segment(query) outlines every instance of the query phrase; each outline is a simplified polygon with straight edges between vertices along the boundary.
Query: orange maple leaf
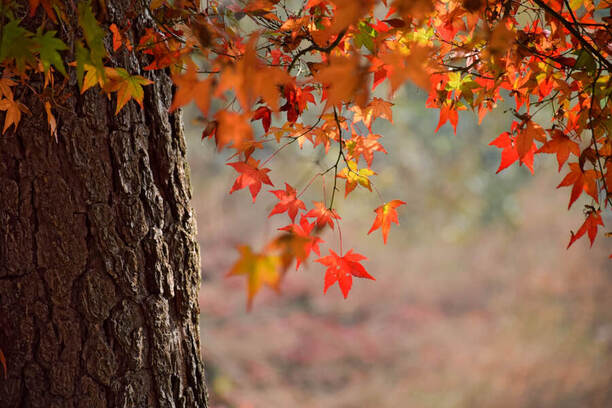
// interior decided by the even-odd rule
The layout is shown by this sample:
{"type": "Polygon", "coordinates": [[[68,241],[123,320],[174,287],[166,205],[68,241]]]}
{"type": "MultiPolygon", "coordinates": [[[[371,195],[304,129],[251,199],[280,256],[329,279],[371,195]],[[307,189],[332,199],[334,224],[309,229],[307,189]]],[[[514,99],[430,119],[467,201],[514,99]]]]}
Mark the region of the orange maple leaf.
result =
{"type": "Polygon", "coordinates": [[[252,146],[253,136],[252,128],[249,122],[249,113],[242,114],[223,110],[217,113],[215,117],[217,124],[215,132],[215,136],[218,150],[220,151],[225,146],[231,142],[233,148],[239,151],[244,151],[252,146]]]}
{"type": "Polygon", "coordinates": [[[552,139],[546,141],[544,145],[539,148],[535,153],[556,153],[559,169],[560,170],[569,157],[570,153],[573,153],[576,157],[580,156],[580,148],[578,144],[560,131],[556,130],[552,135],[552,139]]]}
{"type": "Polygon", "coordinates": [[[347,149],[348,157],[357,161],[361,154],[370,168],[373,160],[374,151],[378,151],[387,154],[385,149],[378,141],[381,137],[380,135],[370,134],[366,137],[353,133],[352,138],[346,141],[345,144],[347,149]]]}
{"type": "Polygon", "coordinates": [[[130,75],[124,68],[113,68],[105,67],[106,81],[104,84],[103,88],[107,93],[112,92],[117,92],[117,104],[115,114],[117,114],[130,99],[134,99],[139,104],[142,110],[143,106],[144,91],[142,87],[154,83],[150,80],[138,75],[130,75]]]}
{"type": "Polygon", "coordinates": [[[235,191],[248,187],[252,196],[254,203],[263,184],[261,183],[273,186],[273,185],[267,174],[271,170],[267,168],[259,169],[258,166],[260,162],[250,157],[247,162],[239,162],[227,163],[227,165],[231,166],[240,174],[236,180],[230,191],[230,195],[235,191]]]}
{"type": "Polygon", "coordinates": [[[359,59],[354,55],[347,57],[333,55],[329,60],[329,65],[322,68],[314,74],[314,81],[322,84],[325,88],[327,98],[326,107],[332,106],[336,106],[341,103],[352,101],[357,105],[365,105],[368,94],[365,77],[366,72],[361,69],[359,63],[359,59]]]}
{"type": "Polygon", "coordinates": [[[254,103],[261,97],[273,111],[277,111],[279,107],[278,102],[280,95],[280,86],[289,83],[293,81],[285,71],[277,67],[269,67],[263,64],[257,55],[255,48],[257,41],[257,35],[253,35],[245,48],[245,52],[240,58],[237,63],[223,70],[215,94],[220,96],[227,90],[233,89],[238,100],[243,109],[249,110],[254,103]]]}
{"type": "Polygon", "coordinates": [[[372,123],[378,118],[383,118],[392,123],[392,112],[391,108],[394,104],[379,98],[373,98],[365,108],[362,108],[356,105],[353,106],[349,109],[354,112],[353,123],[363,122],[366,127],[371,131],[372,123]]]}
{"type": "Polygon", "coordinates": [[[183,74],[172,75],[172,79],[177,88],[172,104],[169,110],[171,112],[187,104],[192,100],[195,100],[196,105],[203,114],[207,116],[210,104],[212,79],[210,77],[204,80],[199,80],[197,72],[197,66],[190,60],[187,65],[187,71],[183,74]]]}
{"type": "Polygon", "coordinates": [[[367,259],[362,255],[357,253],[353,253],[353,250],[349,250],[344,256],[340,256],[330,249],[330,255],[317,259],[316,261],[328,267],[326,271],[324,282],[324,294],[337,281],[343,295],[346,299],[352,286],[352,276],[374,280],[376,279],[370,275],[360,262],[367,259]]]}
{"type": "Polygon", "coordinates": [[[515,139],[516,150],[521,161],[521,163],[525,163],[526,160],[533,160],[534,139],[541,142],[546,142],[546,137],[544,129],[536,123],[530,120],[528,120],[525,127],[520,131],[518,133],[515,139]]]}
{"type": "Polygon", "coordinates": [[[5,98],[0,100],[0,110],[6,111],[6,114],[2,133],[4,134],[8,128],[12,125],[14,125],[14,129],[16,129],[21,119],[21,113],[25,113],[30,114],[29,110],[26,106],[19,102],[9,98],[5,98]]]}
{"type": "Polygon", "coordinates": [[[379,228],[381,228],[382,232],[383,240],[386,245],[387,241],[387,237],[392,222],[399,225],[397,213],[395,209],[402,205],[407,204],[403,201],[399,200],[393,200],[380,206],[374,210],[376,213],[376,217],[372,226],[368,233],[369,234],[379,228]]]}

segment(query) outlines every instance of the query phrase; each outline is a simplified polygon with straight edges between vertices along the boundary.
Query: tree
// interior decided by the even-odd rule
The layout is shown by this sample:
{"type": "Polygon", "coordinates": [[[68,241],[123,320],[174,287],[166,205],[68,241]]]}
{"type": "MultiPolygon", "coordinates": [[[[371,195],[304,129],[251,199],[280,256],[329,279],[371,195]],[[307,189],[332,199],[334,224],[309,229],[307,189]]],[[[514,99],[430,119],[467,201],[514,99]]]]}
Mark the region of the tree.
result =
{"type": "MultiPolygon", "coordinates": [[[[15,129],[8,130],[0,140],[0,215],[0,346],[8,362],[6,377],[0,380],[0,398],[2,407],[206,407],[203,365],[200,356],[197,293],[199,285],[199,256],[190,201],[189,177],[180,113],[167,113],[172,97],[170,77],[162,71],[149,72],[148,78],[154,82],[140,98],[143,110],[136,104],[128,104],[115,116],[115,104],[97,91],[80,92],[75,73],[68,77],[50,75],[50,67],[37,72],[28,71],[28,80],[9,77],[4,64],[3,101],[19,101],[17,107],[26,112],[15,129]],[[50,136],[48,120],[52,117],[54,126],[50,136]]],[[[18,28],[5,20],[13,16],[3,9],[2,56],[12,56],[19,63],[19,40],[43,46],[37,59],[48,62],[61,74],[71,57],[54,58],[64,48],[86,47],[93,60],[95,50],[102,45],[103,35],[89,6],[81,2],[76,10],[66,3],[58,15],[34,13],[34,17],[22,20],[18,28]],[[53,25],[61,18],[62,40],[53,31],[19,38],[15,36],[29,27],[53,25]],[[84,30],[86,42],[80,45],[76,38],[78,30],[84,30]]],[[[136,36],[154,23],[140,8],[129,9],[129,2],[107,2],[105,11],[96,10],[108,24],[134,18],[131,29],[136,36]]],[[[115,63],[138,73],[148,63],[132,49],[114,55],[115,63]]],[[[7,110],[6,120],[20,111],[7,110]]],[[[17,6],[14,17],[22,16],[17,6]]],[[[26,53],[24,63],[32,63],[26,53]]]]}
{"type": "MultiPolygon", "coordinates": [[[[6,1],[2,6],[0,109],[5,111],[2,148],[3,229],[0,298],[3,338],[0,347],[9,357],[8,376],[1,391],[13,404],[64,403],[71,399],[113,405],[205,406],[205,395],[197,329],[197,257],[179,109],[193,100],[202,114],[203,138],[213,138],[218,151],[233,149],[229,164],[238,174],[230,193],[247,188],[254,202],[264,185],[275,186],[273,158],[295,146],[321,148],[329,161],[303,186],[269,190],[279,200],[268,216],[287,213],[290,223],[260,251],[241,245],[240,257],[228,274],[247,276],[248,307],[263,284],[278,290],[292,263],[298,268],[314,253],[325,268],[324,292],[337,283],[346,298],[355,277],[374,279],[362,263],[366,257],[352,249],[344,253],[337,203],[338,182],[344,180],[345,199],[356,187],[375,191],[373,163],[386,150],[371,125],[380,118],[392,121],[392,94],[408,80],[429,91],[428,107],[441,109],[438,129],[449,121],[456,132],[460,110],[474,110],[481,119],[503,99],[514,99],[511,127],[490,143],[501,150],[500,172],[515,162],[533,172],[534,156],[555,152],[561,170],[569,170],[558,187],[572,186],[569,207],[586,195],[584,224],[570,236],[569,246],[586,234],[593,243],[611,203],[612,163],[610,57],[610,3],[604,0],[461,0],[436,1],[312,0],[294,3],[282,0],[208,1],[200,8],[198,2],[157,0],[126,6],[109,0],[95,6],[54,0],[30,0],[28,6],[6,1]],[[326,228],[338,230],[338,249],[322,254],[320,232],[326,228]],[[306,189],[321,184],[322,198],[308,207],[300,198],[306,189]],[[388,88],[387,97],[371,95],[383,82],[388,88]]],[[[381,199],[369,233],[381,229],[384,243],[404,201],[381,199]]]]}

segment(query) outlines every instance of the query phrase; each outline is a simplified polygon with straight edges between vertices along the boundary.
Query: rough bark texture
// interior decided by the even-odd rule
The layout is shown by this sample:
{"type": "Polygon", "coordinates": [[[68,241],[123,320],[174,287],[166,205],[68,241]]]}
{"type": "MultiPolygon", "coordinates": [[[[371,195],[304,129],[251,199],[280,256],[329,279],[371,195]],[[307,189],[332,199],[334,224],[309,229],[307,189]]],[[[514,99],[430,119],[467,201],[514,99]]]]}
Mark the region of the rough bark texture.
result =
{"type": "MultiPolygon", "coordinates": [[[[199,345],[197,293],[199,282],[199,258],[193,214],[190,204],[190,185],[180,116],[167,114],[172,96],[171,82],[165,73],[145,73],[156,84],[146,87],[144,110],[132,101],[115,117],[115,102],[93,89],[80,96],[73,76],[69,84],[71,96],[57,112],[58,142],[50,137],[42,102],[25,88],[16,92],[33,113],[23,118],[16,132],[10,131],[0,137],[0,346],[8,361],[8,379],[0,379],[0,407],[76,407],[91,408],[122,407],[206,407],[206,393],[199,345]]],[[[128,0],[108,5],[108,23],[115,21],[123,27],[129,16],[123,11],[140,14],[132,23],[132,33],[136,35],[152,23],[128,0]]],[[[127,68],[132,74],[142,74],[141,63],[133,53],[123,52],[116,63],[127,68]]]]}

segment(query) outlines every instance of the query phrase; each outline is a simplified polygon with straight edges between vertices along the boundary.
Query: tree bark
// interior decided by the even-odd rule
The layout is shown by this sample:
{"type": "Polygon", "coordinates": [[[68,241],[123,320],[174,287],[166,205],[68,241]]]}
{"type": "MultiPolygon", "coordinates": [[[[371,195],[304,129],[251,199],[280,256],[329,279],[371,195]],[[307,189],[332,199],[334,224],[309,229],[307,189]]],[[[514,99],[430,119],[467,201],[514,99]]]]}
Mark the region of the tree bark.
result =
{"type": "MultiPolygon", "coordinates": [[[[58,126],[58,142],[50,136],[42,100],[26,88],[16,89],[16,95],[33,113],[22,118],[16,133],[11,129],[0,138],[0,348],[7,358],[8,378],[0,378],[0,407],[77,407],[90,408],[122,407],[206,407],[206,390],[200,353],[198,315],[199,258],[180,114],[167,114],[172,98],[172,83],[165,72],[142,72],[142,56],[123,50],[113,63],[153,80],[155,84],[145,87],[144,110],[132,101],[115,117],[115,97],[109,100],[95,88],[80,95],[73,73],[67,89],[70,96],[55,109],[58,126]]],[[[130,29],[135,41],[151,22],[147,13],[135,10],[140,2],[108,2],[107,20],[122,26],[136,13],[130,29]]],[[[74,33],[67,32],[65,41],[70,45],[74,33]]]]}

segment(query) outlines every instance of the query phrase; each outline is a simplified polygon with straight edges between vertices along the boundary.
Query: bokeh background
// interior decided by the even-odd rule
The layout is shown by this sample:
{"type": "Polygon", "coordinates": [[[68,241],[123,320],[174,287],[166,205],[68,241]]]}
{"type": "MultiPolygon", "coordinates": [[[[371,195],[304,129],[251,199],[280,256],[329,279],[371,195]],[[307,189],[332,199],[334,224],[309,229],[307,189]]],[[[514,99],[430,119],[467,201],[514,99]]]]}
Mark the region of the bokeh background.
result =
{"type": "MultiPolygon", "coordinates": [[[[370,257],[364,264],[377,281],[355,280],[350,296],[345,301],[336,285],[323,295],[324,267],[316,262],[287,274],[280,295],[264,287],[255,299],[253,310],[247,314],[244,277],[224,277],[237,257],[236,245],[246,243],[259,250],[278,228],[289,223],[285,214],[267,218],[275,197],[264,190],[253,205],[247,190],[227,194],[237,174],[225,162],[229,153],[217,154],[211,141],[200,141],[200,129],[192,112],[186,111],[189,158],[202,259],[201,322],[203,351],[213,407],[503,407],[612,407],[612,261],[607,259],[610,240],[601,235],[592,249],[584,237],[566,251],[571,229],[577,230],[583,220],[580,200],[568,212],[569,189],[554,189],[565,174],[558,174],[555,155],[536,156],[535,177],[526,168],[515,165],[498,175],[499,150],[487,144],[510,126],[511,117],[500,109],[486,117],[479,127],[472,113],[462,111],[456,136],[448,124],[434,135],[439,111],[425,108],[426,95],[416,88],[405,87],[395,101],[393,126],[382,119],[374,126],[389,154],[376,153],[373,168],[379,175],[372,180],[385,201],[398,198],[408,203],[399,209],[401,226],[392,228],[388,244],[383,246],[380,231],[366,235],[374,218],[373,209],[381,204],[378,194],[359,188],[344,202],[342,179],[337,200],[345,248],[352,248],[370,257]]],[[[329,165],[320,148],[314,149],[307,143],[303,151],[292,145],[273,159],[271,178],[279,189],[285,179],[300,190],[314,174],[329,165]]],[[[304,197],[305,203],[322,199],[322,183],[315,182],[304,197]]],[[[324,248],[338,249],[338,235],[327,233],[324,248]]],[[[604,221],[612,226],[609,212],[604,221]]]]}

